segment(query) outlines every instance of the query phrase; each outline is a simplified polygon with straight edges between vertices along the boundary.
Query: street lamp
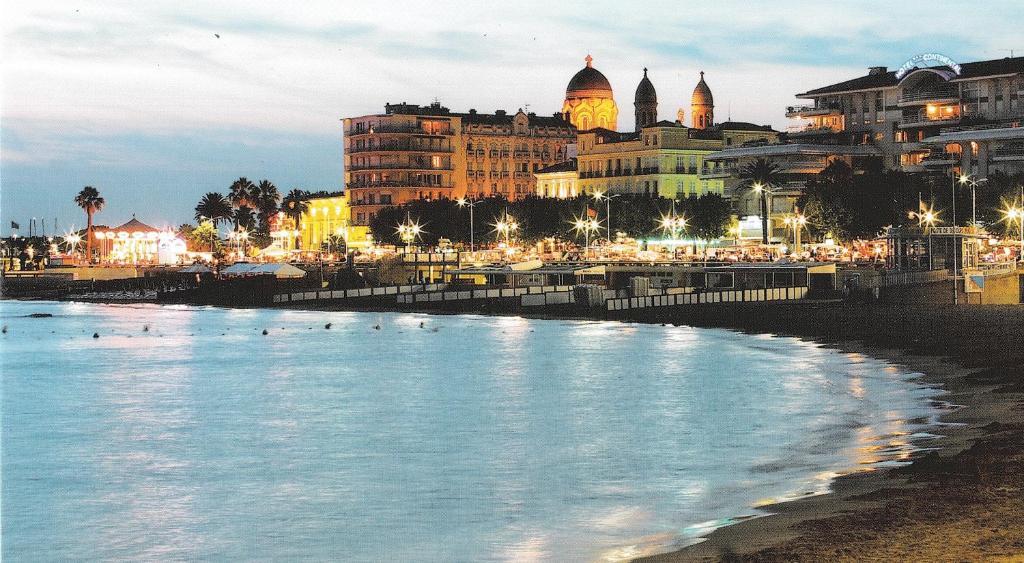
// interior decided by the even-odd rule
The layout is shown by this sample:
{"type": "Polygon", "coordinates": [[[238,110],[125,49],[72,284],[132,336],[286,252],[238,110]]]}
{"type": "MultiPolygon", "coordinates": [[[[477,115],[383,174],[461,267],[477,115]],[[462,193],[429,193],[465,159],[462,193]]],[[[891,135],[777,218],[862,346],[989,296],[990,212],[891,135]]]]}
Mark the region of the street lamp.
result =
{"type": "Polygon", "coordinates": [[[977,180],[973,180],[971,175],[960,174],[959,181],[961,185],[969,184],[971,186],[972,202],[972,223],[977,229],[976,206],[976,188],[980,183],[988,181],[988,178],[984,178],[977,180]]]}
{"type": "Polygon", "coordinates": [[[400,237],[406,245],[406,252],[408,252],[411,244],[417,240],[422,231],[421,227],[417,222],[413,222],[407,213],[407,221],[397,226],[397,231],[400,237]]]}
{"type": "Polygon", "coordinates": [[[599,191],[595,191],[592,195],[596,202],[600,202],[602,199],[606,201],[606,210],[607,232],[609,244],[612,242],[611,233],[611,220],[610,203],[612,198],[618,197],[622,194],[616,194],[614,195],[599,191]]]}
{"type": "Polygon", "coordinates": [[[574,221],[574,230],[578,233],[583,233],[585,237],[585,255],[589,255],[589,245],[591,232],[598,232],[600,228],[598,222],[593,219],[581,216],[574,221]]]}
{"type": "Polygon", "coordinates": [[[763,204],[765,215],[765,226],[763,236],[763,241],[765,245],[771,245],[771,240],[772,223],[771,220],[771,207],[772,205],[771,198],[774,192],[769,186],[760,182],[755,182],[752,186],[752,190],[760,196],[763,204]]]}
{"type": "Polygon", "coordinates": [[[796,215],[787,217],[784,219],[784,223],[793,230],[794,242],[794,253],[799,253],[801,249],[800,235],[807,222],[806,217],[797,211],[796,215]]]}
{"type": "Polygon", "coordinates": [[[912,219],[915,218],[918,220],[919,228],[924,228],[928,238],[929,271],[933,268],[933,254],[931,230],[938,220],[938,214],[929,208],[916,212],[908,212],[908,217],[912,219]]]}
{"type": "Polygon", "coordinates": [[[663,215],[660,220],[659,224],[663,232],[670,236],[672,241],[673,258],[675,258],[678,244],[677,241],[681,233],[686,231],[687,221],[685,217],[676,215],[674,205],[670,215],[663,215]]]}
{"type": "Polygon", "coordinates": [[[480,201],[470,201],[465,198],[460,198],[457,202],[458,207],[468,207],[470,215],[470,232],[471,252],[475,252],[474,231],[474,208],[480,201]]]}
{"type": "Polygon", "coordinates": [[[506,210],[503,217],[493,224],[495,232],[504,236],[506,246],[510,246],[510,238],[513,233],[518,230],[519,224],[510,216],[506,210]]]}
{"type": "Polygon", "coordinates": [[[1021,261],[1024,261],[1024,207],[1020,208],[1015,206],[1003,211],[1005,218],[1012,227],[1014,221],[1018,222],[1020,233],[1020,256],[1017,258],[1021,261]]]}

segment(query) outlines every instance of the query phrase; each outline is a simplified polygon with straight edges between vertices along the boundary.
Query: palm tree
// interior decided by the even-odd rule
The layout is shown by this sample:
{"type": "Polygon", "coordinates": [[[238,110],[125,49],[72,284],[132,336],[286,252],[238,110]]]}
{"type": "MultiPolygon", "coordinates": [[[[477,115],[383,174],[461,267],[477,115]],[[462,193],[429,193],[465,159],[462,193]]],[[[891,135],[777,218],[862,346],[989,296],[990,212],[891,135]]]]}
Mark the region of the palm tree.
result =
{"type": "Polygon", "coordinates": [[[206,219],[210,220],[216,226],[222,222],[232,219],[232,208],[228,199],[223,195],[217,192],[207,192],[201,199],[195,208],[195,220],[200,221],[206,219]]]}
{"type": "Polygon", "coordinates": [[[281,200],[280,194],[276,186],[268,180],[265,179],[260,181],[254,192],[254,203],[259,215],[260,230],[269,231],[270,217],[278,211],[278,205],[281,200]]]}
{"type": "MultiPolygon", "coordinates": [[[[309,193],[300,189],[292,189],[283,199],[281,203],[281,209],[284,214],[293,221],[295,228],[299,228],[302,214],[308,211],[309,205],[308,201],[309,197],[309,193]]],[[[299,239],[295,240],[298,244],[299,239]]]]}
{"type": "Polygon", "coordinates": [[[229,200],[223,195],[217,192],[208,192],[201,199],[195,208],[195,218],[197,222],[206,220],[210,221],[213,227],[210,237],[210,252],[213,253],[215,249],[214,241],[217,231],[217,226],[223,222],[232,219],[232,208],[229,200]]]}
{"type": "Polygon", "coordinates": [[[105,199],[101,196],[96,188],[89,186],[85,186],[74,199],[75,203],[84,210],[87,216],[87,229],[86,233],[87,245],[87,260],[91,262],[92,258],[91,248],[93,237],[93,215],[101,210],[105,204],[105,199]]]}
{"type": "Polygon", "coordinates": [[[235,209],[232,218],[235,224],[236,229],[252,230],[256,222],[256,218],[254,213],[254,209],[246,205],[241,205],[235,209]]]}
{"type": "Polygon", "coordinates": [[[229,189],[229,193],[228,198],[233,206],[237,208],[244,205],[251,208],[255,207],[256,193],[257,187],[253,182],[244,177],[240,177],[239,179],[232,183],[229,189]]]}
{"type": "Polygon", "coordinates": [[[759,191],[761,212],[763,244],[769,245],[768,204],[767,199],[769,190],[781,183],[781,168],[763,157],[758,159],[744,166],[740,173],[741,185],[745,190],[755,190],[759,191]]]}

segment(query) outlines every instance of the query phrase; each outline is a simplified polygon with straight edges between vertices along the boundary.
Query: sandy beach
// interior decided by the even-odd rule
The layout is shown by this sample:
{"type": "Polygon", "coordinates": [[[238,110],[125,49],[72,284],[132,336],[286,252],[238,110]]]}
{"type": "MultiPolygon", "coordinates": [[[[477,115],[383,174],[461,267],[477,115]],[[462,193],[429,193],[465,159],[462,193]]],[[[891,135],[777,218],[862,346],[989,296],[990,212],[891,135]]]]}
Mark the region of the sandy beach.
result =
{"type": "Polygon", "coordinates": [[[943,386],[949,393],[944,399],[961,407],[949,413],[935,432],[944,436],[931,445],[940,449],[919,455],[909,467],[859,472],[837,479],[832,493],[768,507],[774,514],[713,531],[705,542],[675,552],[643,559],[650,562],[702,561],[1024,561],[1024,361],[1024,306],[948,307],[907,307],[854,303],[824,303],[764,307],[744,306],[693,312],[677,319],[679,323],[803,337],[891,361],[925,374],[925,381],[943,386]]]}

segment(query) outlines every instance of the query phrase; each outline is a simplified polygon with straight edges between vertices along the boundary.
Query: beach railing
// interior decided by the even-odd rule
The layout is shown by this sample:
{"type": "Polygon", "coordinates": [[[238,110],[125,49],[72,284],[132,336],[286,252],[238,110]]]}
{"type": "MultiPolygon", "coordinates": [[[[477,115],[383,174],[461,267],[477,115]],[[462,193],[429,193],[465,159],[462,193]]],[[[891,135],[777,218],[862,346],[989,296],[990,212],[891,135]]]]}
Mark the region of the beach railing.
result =
{"type": "Polygon", "coordinates": [[[332,290],[326,289],[276,294],[273,297],[273,303],[280,304],[298,302],[337,300],[390,296],[428,291],[437,291],[445,289],[446,284],[439,283],[435,284],[419,284],[396,286],[387,286],[341,290],[332,290]]]}
{"type": "MultiPolygon", "coordinates": [[[[396,296],[397,303],[401,305],[414,305],[419,303],[469,301],[474,300],[505,299],[519,298],[521,306],[538,306],[540,299],[544,299],[544,304],[548,303],[546,295],[556,293],[571,294],[573,286],[563,285],[565,286],[532,286],[512,288],[491,288],[431,291],[426,291],[419,293],[400,294],[396,296]]],[[[552,298],[551,304],[564,298],[556,296],[552,298]]],[[[565,302],[575,302],[570,296],[565,302]]]]}
{"type": "Polygon", "coordinates": [[[805,299],[808,291],[808,287],[781,287],[773,288],[715,291],[707,291],[695,293],[674,294],[608,299],[606,305],[608,311],[622,311],[634,309],[720,303],[777,301],[805,299]]]}

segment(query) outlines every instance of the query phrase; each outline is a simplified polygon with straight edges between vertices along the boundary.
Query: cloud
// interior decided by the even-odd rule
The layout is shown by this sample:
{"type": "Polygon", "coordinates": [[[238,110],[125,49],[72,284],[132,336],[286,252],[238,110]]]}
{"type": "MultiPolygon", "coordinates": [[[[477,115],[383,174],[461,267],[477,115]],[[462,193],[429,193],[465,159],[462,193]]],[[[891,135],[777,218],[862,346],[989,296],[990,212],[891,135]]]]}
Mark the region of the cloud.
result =
{"type": "Polygon", "coordinates": [[[221,167],[252,176],[249,139],[259,139],[261,151],[277,142],[326,143],[282,150],[298,162],[275,161],[265,173],[302,183],[340,187],[340,117],[380,112],[385,102],[427,103],[436,97],[455,110],[527,107],[543,115],[559,111],[566,83],[589,52],[614,85],[623,127],[632,122],[632,93],[646,65],[659,92],[661,118],[674,118],[676,108],[687,105],[699,70],[705,70],[716,97],[718,115],[785,127],[784,108],[798,92],[858,75],[869,65],[895,66],[919,51],[940,51],[962,61],[999,57],[1019,39],[1019,30],[1006,15],[1017,12],[1013,2],[997,1],[975,10],[968,3],[901,2],[828,3],[812,2],[553,2],[476,3],[445,0],[430,3],[305,1],[298,9],[276,3],[220,2],[184,6],[169,0],[122,4],[62,0],[44,3],[16,3],[4,9],[1,120],[5,215],[32,213],[26,186],[89,182],[88,174],[110,174],[111,181],[123,181],[125,169],[174,177],[195,157],[201,169],[221,167]],[[219,157],[213,162],[173,148],[173,143],[206,147],[219,157]],[[956,24],[936,33],[935,23],[955,16],[956,24]],[[29,174],[48,179],[37,183],[29,174]]]}

